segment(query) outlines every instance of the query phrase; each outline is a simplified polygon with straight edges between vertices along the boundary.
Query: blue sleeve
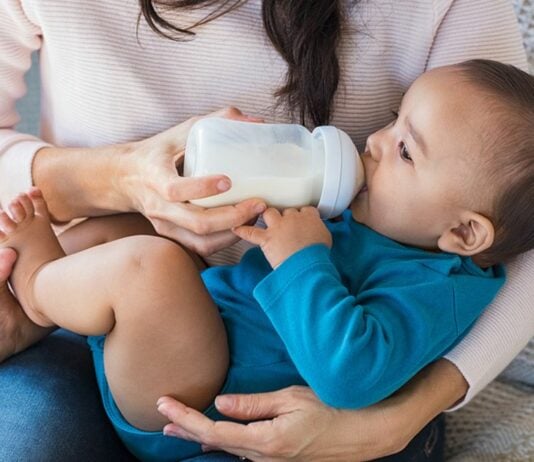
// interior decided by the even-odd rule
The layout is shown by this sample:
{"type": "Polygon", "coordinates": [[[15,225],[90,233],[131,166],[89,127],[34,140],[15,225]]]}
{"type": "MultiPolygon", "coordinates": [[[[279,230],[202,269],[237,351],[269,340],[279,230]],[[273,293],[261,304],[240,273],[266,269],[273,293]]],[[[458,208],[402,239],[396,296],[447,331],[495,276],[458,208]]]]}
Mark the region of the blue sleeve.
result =
{"type": "Polygon", "coordinates": [[[444,276],[419,277],[417,283],[407,285],[402,277],[390,277],[396,270],[385,264],[383,274],[370,274],[369,288],[353,296],[342,282],[339,273],[330,258],[329,249],[323,245],[315,245],[306,248],[291,256],[256,286],[254,295],[285,344],[289,354],[301,375],[322,401],[331,406],[343,408],[359,408],[378,402],[397,390],[425,365],[434,360],[456,339],[458,334],[454,313],[454,298],[450,284],[444,284],[444,276]]]}

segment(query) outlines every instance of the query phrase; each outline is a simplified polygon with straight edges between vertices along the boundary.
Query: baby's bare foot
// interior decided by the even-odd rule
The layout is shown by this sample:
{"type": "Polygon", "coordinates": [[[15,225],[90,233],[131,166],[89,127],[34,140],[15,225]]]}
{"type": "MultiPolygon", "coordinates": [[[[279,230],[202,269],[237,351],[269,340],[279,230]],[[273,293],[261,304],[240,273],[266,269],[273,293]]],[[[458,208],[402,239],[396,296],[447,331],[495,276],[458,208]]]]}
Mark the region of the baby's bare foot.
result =
{"type": "Polygon", "coordinates": [[[31,321],[41,326],[49,326],[53,324],[38,310],[38,302],[33,297],[33,281],[36,274],[45,264],[65,255],[50,225],[50,220],[46,204],[40,191],[36,188],[32,188],[28,194],[21,194],[9,204],[10,215],[4,212],[0,212],[0,248],[12,248],[18,253],[18,259],[14,267],[10,280],[13,289],[24,311],[31,321]]]}

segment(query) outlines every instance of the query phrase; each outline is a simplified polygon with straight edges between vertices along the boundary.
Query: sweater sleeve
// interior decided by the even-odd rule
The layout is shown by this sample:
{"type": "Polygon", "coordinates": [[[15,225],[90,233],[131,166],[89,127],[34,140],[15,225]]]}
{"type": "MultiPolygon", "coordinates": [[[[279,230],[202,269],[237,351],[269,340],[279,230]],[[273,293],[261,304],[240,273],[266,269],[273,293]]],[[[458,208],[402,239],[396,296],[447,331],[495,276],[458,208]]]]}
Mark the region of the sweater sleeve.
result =
{"type": "Polygon", "coordinates": [[[28,19],[22,0],[1,0],[0,5],[0,205],[4,208],[9,200],[18,193],[29,189],[32,183],[31,166],[35,152],[48,144],[30,135],[16,132],[15,127],[20,119],[14,104],[26,93],[26,86],[24,80],[24,75],[29,69],[31,65],[31,53],[41,47],[41,33],[39,27],[28,19]]]}
{"type": "Polygon", "coordinates": [[[531,304],[534,299],[534,249],[517,258],[507,266],[507,281],[495,299],[484,312],[467,336],[452,350],[445,357],[456,365],[466,379],[469,385],[468,391],[464,399],[450,410],[456,410],[468,402],[501,372],[526,345],[534,334],[534,311],[531,304]]]}
{"type": "Polygon", "coordinates": [[[331,406],[342,408],[361,408],[380,401],[398,389],[427,364],[440,356],[459,337],[455,313],[455,300],[452,280],[431,270],[404,262],[402,267],[391,263],[384,265],[368,276],[369,287],[352,294],[331,260],[329,249],[323,245],[315,245],[306,248],[291,256],[259,283],[254,290],[254,295],[283,341],[291,358],[300,374],[322,401],[331,406]],[[394,274],[411,276],[410,284],[394,274]],[[435,310],[434,300],[440,300],[440,310],[435,310]]]}
{"type": "MultiPolygon", "coordinates": [[[[467,336],[452,350],[445,357],[456,365],[469,384],[469,390],[464,398],[452,411],[466,404],[504,369],[527,343],[534,333],[534,311],[528,301],[534,299],[534,286],[531,281],[534,276],[534,251],[517,260],[507,268],[508,278],[504,287],[467,336]]],[[[523,47],[516,16],[509,0],[435,0],[436,10],[435,36],[427,65],[428,69],[469,59],[480,58],[497,60],[514,65],[524,70],[528,69],[525,51],[523,47]]]]}

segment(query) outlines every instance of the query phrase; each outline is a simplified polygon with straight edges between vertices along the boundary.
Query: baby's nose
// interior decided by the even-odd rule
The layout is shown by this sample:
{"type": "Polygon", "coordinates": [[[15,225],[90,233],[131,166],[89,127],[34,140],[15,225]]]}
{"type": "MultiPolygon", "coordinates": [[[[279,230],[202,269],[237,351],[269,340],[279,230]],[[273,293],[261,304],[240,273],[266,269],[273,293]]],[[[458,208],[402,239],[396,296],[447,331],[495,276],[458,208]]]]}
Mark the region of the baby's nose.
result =
{"type": "Polygon", "coordinates": [[[370,156],[373,160],[378,162],[380,159],[380,146],[377,138],[376,135],[370,135],[372,136],[368,137],[365,149],[364,154],[370,156]]]}

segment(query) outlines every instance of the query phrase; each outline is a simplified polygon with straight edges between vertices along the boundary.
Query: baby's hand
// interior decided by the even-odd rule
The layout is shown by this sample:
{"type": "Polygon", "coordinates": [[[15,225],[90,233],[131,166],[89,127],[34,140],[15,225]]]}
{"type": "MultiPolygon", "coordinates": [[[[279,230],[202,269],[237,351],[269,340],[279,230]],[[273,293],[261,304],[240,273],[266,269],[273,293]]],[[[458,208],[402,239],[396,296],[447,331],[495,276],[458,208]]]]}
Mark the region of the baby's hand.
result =
{"type": "Polygon", "coordinates": [[[304,207],[299,210],[293,208],[284,210],[282,214],[274,208],[268,208],[263,214],[263,218],[268,229],[263,229],[252,226],[240,226],[233,229],[234,233],[242,239],[260,246],[271,266],[275,268],[290,256],[300,250],[310,245],[322,243],[330,247],[332,246],[332,237],[326,226],[321,220],[317,209],[313,207],[304,207]]]}

